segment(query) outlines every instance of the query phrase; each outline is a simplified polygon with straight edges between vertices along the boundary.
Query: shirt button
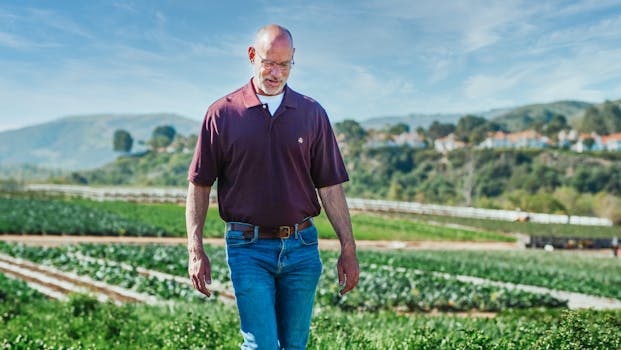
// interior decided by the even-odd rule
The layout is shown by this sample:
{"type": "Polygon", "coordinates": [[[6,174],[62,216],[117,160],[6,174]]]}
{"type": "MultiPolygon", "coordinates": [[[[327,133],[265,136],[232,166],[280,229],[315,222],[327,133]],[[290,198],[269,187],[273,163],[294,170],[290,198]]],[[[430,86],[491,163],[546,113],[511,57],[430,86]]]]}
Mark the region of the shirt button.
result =
{"type": "Polygon", "coordinates": [[[267,107],[264,103],[263,108],[263,109],[267,109],[265,108],[267,107]]]}

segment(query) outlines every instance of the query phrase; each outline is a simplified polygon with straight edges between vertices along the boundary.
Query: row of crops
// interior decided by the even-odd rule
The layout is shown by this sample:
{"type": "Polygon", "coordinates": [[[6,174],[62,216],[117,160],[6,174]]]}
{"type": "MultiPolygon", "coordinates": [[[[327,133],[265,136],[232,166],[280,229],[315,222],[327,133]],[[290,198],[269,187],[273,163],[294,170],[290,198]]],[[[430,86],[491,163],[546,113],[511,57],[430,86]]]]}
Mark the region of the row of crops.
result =
{"type": "MultiPolygon", "coordinates": [[[[6,278],[0,272],[0,348],[7,349],[238,349],[240,344],[239,325],[235,308],[218,303],[201,304],[180,302],[165,307],[131,304],[118,306],[108,303],[100,303],[86,296],[74,295],[65,303],[47,300],[21,282],[6,278]]],[[[547,309],[506,310],[492,318],[471,318],[449,315],[400,315],[392,311],[368,312],[349,312],[333,307],[316,308],[312,324],[308,349],[556,349],[617,349],[621,347],[621,311],[606,311],[547,309]]]]}
{"type": "MultiPolygon", "coordinates": [[[[371,311],[396,309],[406,311],[466,311],[471,310],[496,311],[508,308],[549,307],[557,307],[566,306],[566,302],[544,295],[461,282],[454,279],[438,277],[429,273],[392,269],[366,269],[362,275],[359,285],[355,290],[343,297],[338,294],[339,287],[337,281],[335,257],[324,257],[325,268],[318,289],[317,302],[318,306],[335,306],[345,310],[364,310],[371,311]]],[[[39,263],[56,267],[64,271],[86,276],[112,284],[157,296],[166,299],[202,298],[187,285],[173,280],[141,275],[135,268],[130,270],[121,267],[115,262],[122,262],[180,276],[187,276],[187,254],[182,246],[172,246],[82,245],[52,248],[46,248],[0,243],[0,251],[6,254],[39,263]],[[82,257],[100,258],[104,260],[94,261],[82,257]]],[[[212,278],[222,284],[228,284],[228,275],[222,248],[207,248],[212,264],[212,278]]]]}
{"type": "MultiPolygon", "coordinates": [[[[44,234],[93,235],[166,236],[185,236],[184,207],[173,204],[148,204],[121,202],[100,202],[81,199],[70,199],[54,197],[44,197],[34,194],[32,196],[0,194],[0,233],[44,234]]],[[[367,214],[353,214],[352,220],[358,239],[431,240],[516,241],[513,237],[483,230],[449,228],[406,220],[387,220],[367,214]]],[[[206,237],[223,237],[224,222],[218,217],[218,211],[214,208],[209,211],[204,230],[206,237]]],[[[322,214],[315,221],[322,238],[336,238],[333,230],[326,217],[322,214]]]]}
{"type": "MultiPolygon", "coordinates": [[[[422,270],[474,276],[505,282],[518,283],[621,299],[621,260],[605,257],[586,256],[571,252],[558,252],[554,254],[538,251],[428,251],[405,252],[401,251],[380,252],[363,250],[358,253],[364,273],[370,273],[373,265],[381,267],[402,268],[408,270],[422,270]]],[[[135,264],[184,277],[187,273],[187,254],[184,246],[148,245],[106,245],[85,244],[61,249],[79,249],[86,250],[90,256],[135,264]]],[[[226,266],[224,248],[207,246],[206,250],[212,261],[213,276],[224,282],[228,281],[228,271],[226,266]]],[[[321,251],[325,274],[331,274],[338,254],[331,251],[321,251]]],[[[385,275],[386,271],[376,271],[380,275],[385,275]]]]}
{"type": "Polygon", "coordinates": [[[556,289],[621,299],[621,259],[616,259],[606,256],[601,257],[581,254],[576,252],[556,252],[552,254],[535,250],[520,250],[516,251],[422,251],[410,252],[396,251],[387,253],[366,251],[360,252],[360,258],[367,263],[412,269],[417,269],[455,274],[475,276],[499,281],[532,285],[556,289]]]}
{"type": "Polygon", "coordinates": [[[0,211],[3,215],[0,219],[0,232],[9,233],[65,234],[98,235],[152,235],[161,236],[167,234],[166,230],[156,226],[137,221],[109,211],[101,210],[61,200],[27,198],[0,198],[0,211]]]}
{"type": "MultiPolygon", "coordinates": [[[[503,313],[492,319],[482,318],[478,319],[449,316],[400,316],[391,312],[370,313],[366,312],[352,313],[330,308],[324,308],[313,317],[308,349],[568,349],[617,349],[621,344],[618,328],[620,316],[618,312],[571,311],[547,311],[533,310],[503,313]]],[[[149,349],[239,349],[240,338],[237,317],[233,309],[214,302],[199,308],[195,305],[179,303],[169,307],[138,305],[115,306],[111,304],[102,304],[83,296],[75,296],[67,303],[54,302],[35,297],[26,301],[9,296],[0,301],[3,328],[0,326],[0,347],[7,349],[124,349],[130,348],[149,349]]],[[[5,280],[0,273],[0,290],[5,290],[5,280]]],[[[24,294],[27,286],[11,284],[13,289],[20,288],[24,294]]]]}

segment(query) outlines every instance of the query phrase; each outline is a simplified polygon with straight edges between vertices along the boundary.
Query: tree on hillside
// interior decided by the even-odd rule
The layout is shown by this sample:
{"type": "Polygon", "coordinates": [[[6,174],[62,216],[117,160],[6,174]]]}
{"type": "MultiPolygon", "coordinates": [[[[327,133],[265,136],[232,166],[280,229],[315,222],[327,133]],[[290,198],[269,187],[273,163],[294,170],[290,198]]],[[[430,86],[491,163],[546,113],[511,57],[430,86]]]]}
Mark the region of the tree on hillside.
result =
{"type": "Polygon", "coordinates": [[[447,136],[448,135],[455,131],[455,125],[450,123],[441,123],[437,121],[434,121],[430,126],[428,130],[427,134],[430,138],[435,140],[436,139],[447,136]]]}
{"type": "Polygon", "coordinates": [[[581,124],[580,131],[586,133],[595,132],[600,135],[604,135],[609,134],[608,128],[606,120],[600,110],[594,106],[592,106],[586,110],[584,117],[581,124]]]}
{"type": "Polygon", "coordinates": [[[196,134],[190,134],[186,139],[186,148],[190,150],[194,150],[194,147],[195,149],[197,143],[198,137],[196,134]]]}
{"type": "Polygon", "coordinates": [[[542,130],[541,130],[543,134],[554,139],[558,138],[558,133],[562,130],[571,129],[567,122],[567,118],[561,114],[554,114],[551,118],[549,122],[543,126],[542,130]]]}
{"type": "Polygon", "coordinates": [[[485,118],[472,115],[466,115],[458,120],[455,130],[455,134],[461,141],[474,144],[477,144],[483,141],[489,131],[496,131],[501,128],[494,123],[488,122],[485,118]]]}
{"type": "Polygon", "coordinates": [[[410,130],[410,126],[404,123],[397,123],[399,124],[392,125],[387,129],[388,134],[393,135],[399,135],[404,133],[408,133],[410,130]]]}
{"type": "Polygon", "coordinates": [[[595,143],[595,140],[593,138],[589,137],[585,139],[584,138],[583,143],[587,150],[591,150],[595,143]]]}
{"type": "Polygon", "coordinates": [[[127,130],[119,129],[114,132],[113,139],[113,147],[114,151],[129,153],[133,145],[133,139],[131,135],[127,130]]]}
{"type": "Polygon", "coordinates": [[[367,132],[356,120],[347,119],[340,122],[334,124],[335,133],[338,135],[342,133],[345,137],[346,142],[364,141],[367,135],[367,132]]]}
{"type": "Polygon", "coordinates": [[[602,117],[606,123],[608,133],[612,134],[613,133],[621,132],[621,110],[618,105],[610,101],[606,101],[602,107],[601,112],[602,117]]]}
{"type": "Polygon", "coordinates": [[[152,133],[152,136],[148,143],[151,147],[155,149],[167,147],[172,143],[176,135],[176,131],[174,127],[169,125],[160,126],[156,127],[152,133]]]}

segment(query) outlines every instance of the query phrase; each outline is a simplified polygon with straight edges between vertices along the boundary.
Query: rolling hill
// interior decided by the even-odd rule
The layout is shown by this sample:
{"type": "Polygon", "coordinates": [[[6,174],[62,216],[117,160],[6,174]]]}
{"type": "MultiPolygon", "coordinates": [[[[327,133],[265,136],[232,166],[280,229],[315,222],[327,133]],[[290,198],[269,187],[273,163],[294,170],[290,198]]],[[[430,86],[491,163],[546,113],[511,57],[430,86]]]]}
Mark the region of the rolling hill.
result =
{"type": "Polygon", "coordinates": [[[548,123],[555,114],[560,114],[565,116],[570,124],[579,120],[586,109],[594,105],[593,104],[579,101],[559,101],[557,102],[542,104],[535,104],[523,106],[509,110],[493,118],[494,121],[503,126],[509,131],[514,132],[524,130],[530,128],[532,124],[539,122],[548,123]]]}
{"type": "Polygon", "coordinates": [[[412,114],[405,116],[391,116],[372,118],[361,122],[361,125],[366,129],[372,128],[378,130],[394,124],[403,123],[410,126],[410,130],[414,130],[418,127],[428,128],[431,123],[435,121],[456,124],[460,118],[468,114],[481,116],[489,120],[492,120],[504,126],[507,130],[512,132],[524,130],[530,128],[534,123],[541,122],[545,123],[549,121],[554,114],[563,114],[571,125],[578,126],[586,109],[597,104],[578,101],[559,101],[550,103],[534,104],[509,108],[493,109],[488,111],[480,112],[457,114],[412,114]]]}
{"type": "MultiPolygon", "coordinates": [[[[0,177],[14,177],[18,174],[43,174],[45,169],[51,170],[50,174],[56,174],[60,171],[83,170],[97,168],[115,160],[119,154],[112,150],[112,137],[115,129],[124,129],[130,132],[134,139],[134,153],[146,149],[138,143],[139,139],[145,141],[149,139],[154,128],[160,125],[173,125],[180,134],[187,135],[197,133],[200,127],[200,121],[187,118],[172,114],[100,114],[60,118],[51,122],[14,130],[0,131],[0,177]],[[26,173],[23,164],[28,164],[26,173]]],[[[526,105],[513,108],[495,109],[479,113],[471,113],[499,123],[512,132],[527,129],[537,122],[547,122],[555,113],[566,115],[569,123],[575,127],[580,125],[586,110],[591,107],[599,108],[603,105],[577,101],[559,101],[551,103],[526,105]]],[[[393,116],[374,118],[359,123],[365,128],[383,129],[388,125],[404,123],[410,126],[410,130],[414,130],[418,127],[428,128],[433,121],[456,124],[464,114],[411,114],[404,116],[393,116]]]]}
{"type": "Polygon", "coordinates": [[[145,147],[138,145],[139,140],[148,140],[155,127],[161,125],[173,125],[179,133],[186,135],[197,133],[200,127],[200,121],[187,118],[172,114],[150,114],[136,115],[102,114],[100,115],[74,116],[62,118],[46,123],[14,130],[0,132],[0,166],[13,169],[22,164],[28,164],[51,168],[68,170],[89,169],[99,167],[114,160],[119,154],[113,151],[112,141],[114,131],[118,129],[124,129],[130,132],[134,140],[134,151],[139,151],[145,147]]]}

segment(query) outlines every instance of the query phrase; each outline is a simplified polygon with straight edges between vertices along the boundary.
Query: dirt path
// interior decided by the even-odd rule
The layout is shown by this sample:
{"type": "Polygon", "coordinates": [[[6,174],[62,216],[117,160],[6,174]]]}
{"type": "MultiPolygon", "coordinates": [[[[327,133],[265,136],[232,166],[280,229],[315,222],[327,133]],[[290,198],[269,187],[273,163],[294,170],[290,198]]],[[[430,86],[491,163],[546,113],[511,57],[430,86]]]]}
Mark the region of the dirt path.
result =
{"type": "MultiPolygon", "coordinates": [[[[184,237],[152,237],[88,236],[62,235],[32,235],[4,234],[0,236],[0,240],[8,242],[17,242],[31,245],[46,246],[55,246],[67,244],[88,243],[112,243],[135,244],[147,244],[151,243],[176,245],[181,244],[186,244],[188,240],[184,237]]],[[[421,241],[356,240],[356,244],[359,249],[380,250],[438,250],[443,249],[466,250],[510,250],[523,249],[519,243],[497,242],[421,241]]],[[[321,249],[332,250],[337,250],[340,248],[339,241],[335,239],[319,239],[319,245],[321,249]]],[[[224,246],[224,239],[220,238],[205,238],[203,243],[219,246],[224,246]]]]}
{"type": "Polygon", "coordinates": [[[57,293],[68,294],[73,292],[80,293],[88,293],[94,295],[99,301],[104,302],[111,300],[117,304],[132,302],[138,302],[152,304],[159,303],[155,297],[98,281],[85,276],[81,276],[59,270],[45,265],[37,264],[27,260],[17,258],[4,254],[0,254],[0,271],[4,273],[26,281],[30,283],[50,289],[57,293]]]}
{"type": "MultiPolygon", "coordinates": [[[[160,280],[170,280],[185,285],[192,286],[191,280],[187,277],[178,276],[158,271],[145,268],[138,266],[134,266],[124,263],[109,260],[94,258],[80,254],[68,253],[72,256],[81,261],[97,263],[102,265],[117,266],[127,271],[136,271],[138,274],[149,277],[154,277],[160,280]]],[[[223,284],[215,280],[213,280],[211,284],[208,286],[209,290],[214,292],[218,299],[226,304],[232,304],[235,300],[235,298],[231,283],[223,284]]]]}
{"type": "MultiPolygon", "coordinates": [[[[186,238],[152,237],[85,236],[15,235],[0,235],[0,240],[11,242],[19,242],[31,245],[52,246],[80,243],[110,243],[143,244],[151,243],[166,244],[186,244],[186,238]]],[[[509,283],[489,280],[471,276],[454,276],[436,273],[445,277],[455,277],[460,280],[469,283],[493,285],[513,289],[517,289],[540,294],[549,294],[559,299],[568,300],[568,308],[621,309],[621,304],[620,300],[572,292],[547,289],[542,287],[509,283]]],[[[397,241],[357,241],[357,245],[360,249],[393,250],[451,249],[458,250],[513,250],[522,249],[518,243],[489,242],[448,242],[426,241],[405,242],[397,241]]],[[[65,286],[52,283],[48,280],[35,282],[34,277],[6,270],[6,256],[0,256],[0,270],[33,283],[37,283],[61,293],[71,289],[65,286]]],[[[98,288],[92,286],[99,281],[90,281],[76,284],[102,293],[120,302],[119,295],[115,298],[113,293],[105,292],[114,286],[98,288]]],[[[141,268],[140,273],[160,278],[177,280],[181,277],[141,268]]],[[[339,244],[337,240],[319,240],[320,249],[339,250],[339,244]]],[[[230,303],[233,299],[232,290],[221,285],[219,298],[230,303]]],[[[65,278],[67,272],[49,273],[52,278],[59,276],[61,282],[74,283],[75,278],[65,278]]],[[[204,243],[223,246],[225,241],[221,239],[207,238],[204,243]]],[[[588,254],[596,254],[600,256],[609,255],[609,250],[603,251],[589,251],[588,254]]],[[[34,274],[49,267],[30,267],[34,274]]],[[[190,283],[185,278],[181,283],[190,283]]],[[[29,267],[23,265],[16,264],[20,267],[29,267]]],[[[125,268],[131,268],[128,264],[125,268]]],[[[83,259],[93,259],[87,257],[83,259]]]]}

